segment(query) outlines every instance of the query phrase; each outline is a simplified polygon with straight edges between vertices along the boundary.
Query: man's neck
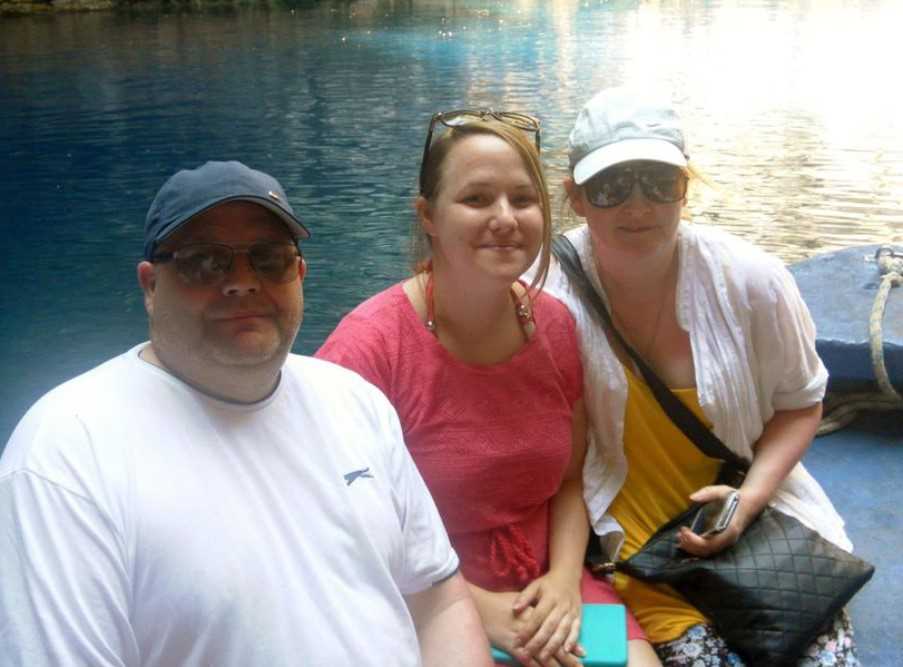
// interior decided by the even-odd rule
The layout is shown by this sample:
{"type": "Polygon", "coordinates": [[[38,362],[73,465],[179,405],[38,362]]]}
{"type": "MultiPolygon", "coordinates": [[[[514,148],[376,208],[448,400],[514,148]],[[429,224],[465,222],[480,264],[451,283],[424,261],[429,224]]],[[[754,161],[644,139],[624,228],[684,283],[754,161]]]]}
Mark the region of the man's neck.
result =
{"type": "Polygon", "coordinates": [[[165,363],[151,342],[139,351],[139,358],[165,371],[199,392],[218,400],[240,404],[252,404],[267,399],[277,389],[281,375],[281,367],[274,372],[269,370],[238,369],[234,375],[213,378],[209,377],[202,379],[193,377],[190,371],[180,371],[165,363]]]}

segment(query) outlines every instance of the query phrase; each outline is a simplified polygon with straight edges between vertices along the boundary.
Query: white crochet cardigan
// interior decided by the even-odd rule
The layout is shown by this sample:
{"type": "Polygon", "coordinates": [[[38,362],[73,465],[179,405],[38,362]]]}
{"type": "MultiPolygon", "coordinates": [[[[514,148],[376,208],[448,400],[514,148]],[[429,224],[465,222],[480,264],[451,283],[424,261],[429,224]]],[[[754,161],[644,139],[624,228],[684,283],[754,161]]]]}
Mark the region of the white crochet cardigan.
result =
{"type": "MultiPolygon", "coordinates": [[[[736,453],[750,461],[753,446],[776,410],[809,407],[823,398],[828,375],[815,350],[815,327],[791,275],[780,261],[745,242],[715,228],[682,224],[679,231],[679,268],[676,317],[691,339],[699,401],[717,436],[736,453]]],[[[584,368],[585,396],[589,422],[589,443],[584,470],[584,493],[593,526],[608,554],[616,558],[623,542],[623,530],[607,511],[626,479],[627,463],[622,447],[627,384],[623,369],[602,330],[554,261],[544,288],[567,305],[576,320],[584,368]]],[[[775,494],[771,505],[795,517],[843,549],[853,549],[843,527],[843,521],[820,486],[801,464],[797,464],[775,494]]],[[[593,262],[589,229],[584,225],[568,233],[596,290],[605,298],[593,262]]]]}

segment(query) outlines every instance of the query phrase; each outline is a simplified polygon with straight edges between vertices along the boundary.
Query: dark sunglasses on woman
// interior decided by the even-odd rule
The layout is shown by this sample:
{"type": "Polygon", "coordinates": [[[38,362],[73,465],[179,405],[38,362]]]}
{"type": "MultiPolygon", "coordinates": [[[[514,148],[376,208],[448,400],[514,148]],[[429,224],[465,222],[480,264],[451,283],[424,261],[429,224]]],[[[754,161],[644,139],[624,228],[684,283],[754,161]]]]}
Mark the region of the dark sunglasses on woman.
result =
{"type": "Polygon", "coordinates": [[[657,162],[631,162],[610,167],[595,175],[583,184],[584,193],[590,204],[598,208],[612,208],[625,202],[630,196],[635,185],[639,184],[642,193],[649,200],[656,203],[673,203],[681,200],[686,196],[688,177],[682,169],[673,165],[657,162]]]}
{"type": "Polygon", "coordinates": [[[242,248],[235,248],[229,245],[214,243],[203,243],[187,244],[169,252],[161,252],[152,257],[155,263],[173,262],[178,276],[188,285],[198,287],[213,287],[223,283],[231,271],[235,255],[241,253],[247,254],[251,265],[257,275],[264,281],[280,284],[288,283],[298,276],[298,263],[302,257],[300,249],[294,242],[261,242],[242,248]]]}

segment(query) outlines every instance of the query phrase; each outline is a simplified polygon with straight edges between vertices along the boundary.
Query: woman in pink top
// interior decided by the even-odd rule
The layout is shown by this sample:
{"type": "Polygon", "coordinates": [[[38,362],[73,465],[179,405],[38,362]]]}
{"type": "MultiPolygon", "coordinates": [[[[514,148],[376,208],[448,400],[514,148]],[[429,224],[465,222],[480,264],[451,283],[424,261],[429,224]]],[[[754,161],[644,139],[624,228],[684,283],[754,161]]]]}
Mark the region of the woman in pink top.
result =
{"type": "MultiPolygon", "coordinates": [[[[564,305],[540,291],[548,267],[551,220],[548,193],[539,160],[539,121],[527,115],[484,111],[459,111],[433,115],[424,149],[415,232],[415,276],[367,300],[344,318],[316,355],[355,370],[383,390],[398,411],[408,447],[438,505],[491,641],[527,665],[576,666],[582,649],[577,645],[581,602],[618,602],[609,584],[592,579],[582,567],[589,530],[581,479],[586,433],[582,394],[582,374],[574,322],[564,305]],[[518,279],[539,255],[538,270],[531,286],[518,279]]],[[[632,616],[628,622],[631,664],[660,664],[632,616]]]]}

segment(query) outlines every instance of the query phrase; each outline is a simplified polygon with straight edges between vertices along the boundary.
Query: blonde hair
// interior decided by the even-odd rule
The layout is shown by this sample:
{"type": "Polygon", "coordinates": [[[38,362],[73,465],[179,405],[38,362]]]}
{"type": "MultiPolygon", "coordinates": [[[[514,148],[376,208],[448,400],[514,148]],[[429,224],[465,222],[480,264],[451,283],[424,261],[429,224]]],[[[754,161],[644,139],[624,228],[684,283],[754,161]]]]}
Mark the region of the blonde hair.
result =
{"type": "MultiPolygon", "coordinates": [[[[482,134],[496,136],[515,149],[521,158],[538,195],[543,216],[542,243],[538,268],[530,287],[530,291],[541,290],[549,270],[552,225],[551,206],[547,183],[533,138],[526,132],[501,121],[488,119],[478,120],[450,128],[431,143],[422,171],[421,195],[432,206],[442,186],[442,168],[449,153],[456,144],[471,136],[482,134]]],[[[412,226],[410,244],[413,273],[417,274],[428,270],[432,254],[429,236],[423,230],[419,216],[415,216],[412,226]]]]}

